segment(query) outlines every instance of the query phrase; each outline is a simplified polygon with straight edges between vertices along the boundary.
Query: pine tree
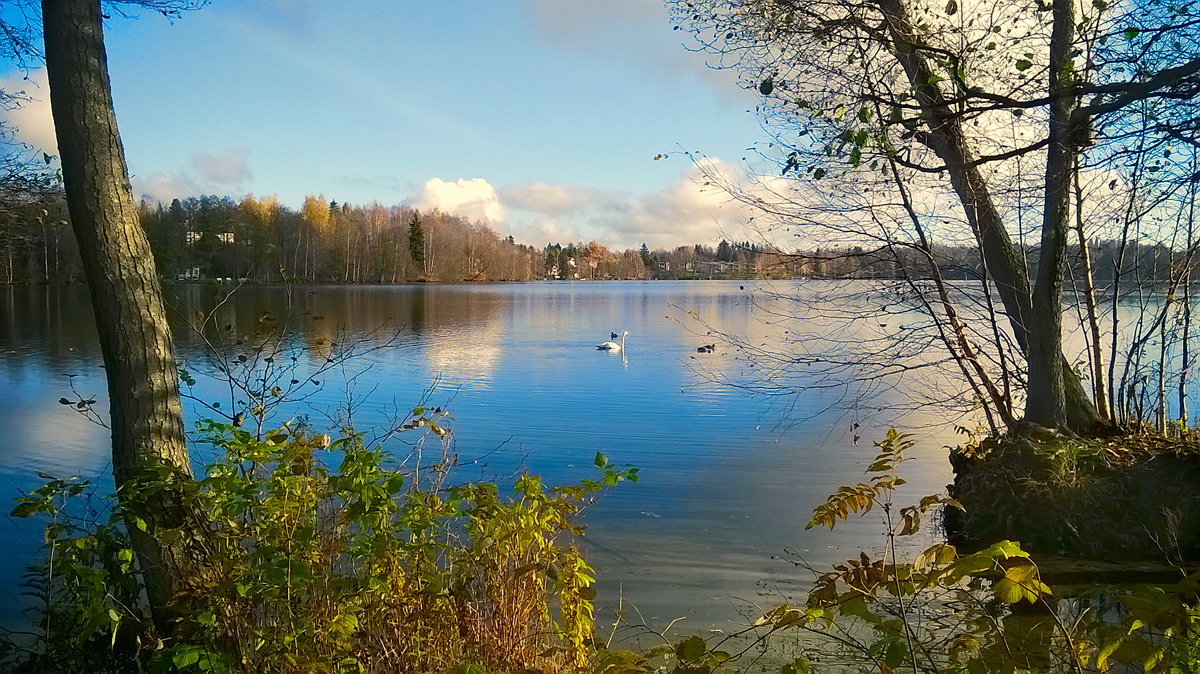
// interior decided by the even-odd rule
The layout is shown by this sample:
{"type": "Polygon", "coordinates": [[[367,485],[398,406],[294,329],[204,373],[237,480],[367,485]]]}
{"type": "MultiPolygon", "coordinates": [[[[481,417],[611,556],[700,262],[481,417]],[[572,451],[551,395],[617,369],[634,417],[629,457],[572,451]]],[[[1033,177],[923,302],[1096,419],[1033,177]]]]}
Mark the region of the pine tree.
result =
{"type": "Polygon", "coordinates": [[[716,256],[718,261],[729,262],[733,259],[733,251],[729,243],[723,239],[718,246],[716,256]]]}
{"type": "Polygon", "coordinates": [[[425,257],[424,251],[425,237],[421,222],[418,215],[414,213],[409,224],[409,251],[414,261],[419,264],[423,264],[425,257]]]}

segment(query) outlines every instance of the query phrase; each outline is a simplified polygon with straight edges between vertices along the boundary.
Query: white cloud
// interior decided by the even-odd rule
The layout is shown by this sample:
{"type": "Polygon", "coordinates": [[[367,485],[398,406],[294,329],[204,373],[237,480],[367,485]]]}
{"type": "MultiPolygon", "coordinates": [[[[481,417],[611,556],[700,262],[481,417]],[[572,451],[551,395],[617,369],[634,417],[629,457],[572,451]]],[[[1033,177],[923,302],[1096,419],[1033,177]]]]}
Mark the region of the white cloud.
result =
{"type": "Polygon", "coordinates": [[[223,154],[215,155],[204,153],[200,153],[193,156],[191,162],[192,167],[199,171],[201,178],[209,182],[224,185],[236,185],[252,177],[247,161],[247,155],[245,150],[231,150],[223,154]]]}
{"type": "Polygon", "coordinates": [[[131,181],[134,192],[139,198],[144,198],[151,202],[167,203],[176,198],[182,198],[203,194],[204,190],[192,179],[180,173],[157,172],[146,178],[136,175],[131,177],[131,181]]]}
{"type": "Polygon", "coordinates": [[[505,211],[496,191],[488,181],[482,178],[459,179],[449,183],[436,177],[426,182],[421,191],[406,203],[418,209],[436,209],[463,217],[471,221],[480,221],[493,226],[501,226],[505,220],[505,211]]]}
{"type": "Polygon", "coordinates": [[[554,218],[542,217],[520,226],[521,240],[539,247],[546,244],[561,243],[576,241],[582,241],[584,237],[579,229],[573,225],[554,218]]]}
{"type": "Polygon", "coordinates": [[[4,112],[4,121],[15,129],[16,139],[46,153],[53,155],[57,155],[57,142],[50,104],[49,88],[45,69],[32,71],[26,76],[15,74],[8,78],[0,79],[0,88],[7,92],[22,95],[26,100],[18,108],[4,112]]]}
{"type": "MultiPolygon", "coordinates": [[[[753,214],[745,205],[734,201],[722,190],[714,185],[705,183],[700,167],[693,166],[676,180],[662,189],[641,195],[607,215],[602,226],[620,246],[632,247],[644,242],[653,248],[696,243],[712,244],[723,238],[742,238],[743,226],[753,214]]],[[[736,180],[736,172],[734,168],[717,160],[705,159],[706,169],[730,176],[730,180],[736,180]]]]}
{"type": "Polygon", "coordinates": [[[162,171],[153,173],[146,177],[134,174],[131,179],[135,195],[145,198],[153,202],[168,202],[173,199],[206,194],[232,195],[242,191],[243,184],[252,177],[245,150],[234,149],[220,154],[198,153],[193,155],[185,166],[175,171],[162,171]]]}
{"type": "Polygon", "coordinates": [[[503,186],[498,189],[498,195],[502,202],[508,207],[549,215],[562,215],[574,212],[596,201],[601,196],[595,190],[563,185],[552,185],[539,181],[503,186]]]}
{"type": "Polygon", "coordinates": [[[674,181],[659,190],[638,194],[611,191],[607,192],[566,185],[552,185],[539,182],[502,186],[497,191],[509,216],[508,227],[518,238],[539,245],[549,242],[563,243],[593,239],[614,248],[635,248],[644,243],[653,248],[695,244],[714,244],[722,238],[747,238],[743,227],[753,215],[749,208],[734,201],[717,186],[704,184],[703,169],[718,172],[734,183],[740,174],[734,167],[716,160],[704,159],[702,165],[692,165],[674,181]]]}

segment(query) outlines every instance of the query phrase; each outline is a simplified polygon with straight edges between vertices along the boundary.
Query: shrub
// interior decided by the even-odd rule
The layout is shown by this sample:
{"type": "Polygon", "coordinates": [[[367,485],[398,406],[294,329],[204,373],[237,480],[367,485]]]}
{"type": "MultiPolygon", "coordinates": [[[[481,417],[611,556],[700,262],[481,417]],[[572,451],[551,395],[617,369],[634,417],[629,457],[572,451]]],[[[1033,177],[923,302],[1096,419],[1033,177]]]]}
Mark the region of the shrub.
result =
{"type": "Polygon", "coordinates": [[[422,471],[427,483],[417,484],[413,474],[390,466],[387,454],[351,431],[335,439],[290,423],[260,438],[230,424],[206,421],[197,426],[224,455],[196,482],[182,482],[169,470],[142,480],[137,500],[167,489],[203,524],[164,532],[162,536],[193,536],[207,560],[173,601],[179,621],[171,640],[155,633],[135,569],[126,526],[141,526],[139,517],[113,504],[109,520],[98,524],[68,516],[69,502],[85,488],[81,482],[56,480],[19,501],[14,515],[46,514],[47,561],[30,576],[30,586],[40,592],[39,643],[22,649],[9,639],[8,662],[54,670],[125,671],[145,665],[156,671],[371,671],[424,672],[473,663],[478,668],[564,670],[585,666],[591,653],[593,574],[574,542],[582,532],[571,518],[607,486],[637,478],[636,468],[613,468],[598,454],[603,479],[547,489],[535,475],[520,475],[508,497],[494,484],[445,485],[445,467],[422,471]]]}

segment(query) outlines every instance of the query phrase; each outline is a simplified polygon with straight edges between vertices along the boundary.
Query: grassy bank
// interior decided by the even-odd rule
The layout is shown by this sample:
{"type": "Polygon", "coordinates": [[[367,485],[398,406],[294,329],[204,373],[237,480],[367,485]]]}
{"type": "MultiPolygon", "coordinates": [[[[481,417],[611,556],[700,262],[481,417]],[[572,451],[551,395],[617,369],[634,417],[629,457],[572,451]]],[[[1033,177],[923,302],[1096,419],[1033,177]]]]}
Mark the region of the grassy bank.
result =
{"type": "Polygon", "coordinates": [[[950,540],[961,547],[981,547],[1003,539],[1019,539],[1027,549],[1042,554],[1098,558],[1200,560],[1200,497],[1195,488],[1200,482],[1200,442],[1135,434],[1092,439],[1072,438],[1049,433],[990,437],[955,448],[949,456],[956,478],[949,492],[966,510],[948,512],[945,523],[950,540]]]}

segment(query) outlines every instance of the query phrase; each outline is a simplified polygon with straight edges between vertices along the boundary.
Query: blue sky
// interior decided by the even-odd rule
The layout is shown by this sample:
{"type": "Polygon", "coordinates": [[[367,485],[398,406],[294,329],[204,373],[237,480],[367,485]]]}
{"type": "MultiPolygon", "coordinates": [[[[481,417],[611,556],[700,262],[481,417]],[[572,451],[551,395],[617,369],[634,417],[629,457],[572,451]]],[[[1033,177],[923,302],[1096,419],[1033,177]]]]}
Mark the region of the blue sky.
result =
{"type": "MultiPolygon", "coordinates": [[[[745,213],[693,180],[695,167],[678,150],[697,151],[732,168],[764,134],[751,111],[755,98],[737,87],[732,73],[707,69],[704,58],[682,48],[688,36],[672,29],[660,0],[480,0],[378,2],[299,0],[219,1],[173,22],[149,13],[135,20],[113,19],[106,28],[114,100],[136,192],[161,200],[203,193],[273,195],[294,208],[310,193],[353,203],[402,203],[457,212],[528,243],[594,239],[614,247],[715,243],[722,235],[735,236],[745,213]],[[658,153],[675,153],[667,160],[654,161],[658,153]]],[[[11,115],[25,140],[41,147],[53,141],[44,104],[11,115]]],[[[18,84],[20,73],[10,72],[6,87],[18,84]]],[[[24,86],[35,97],[45,90],[24,86]]],[[[33,71],[34,85],[45,78],[33,71]]]]}

